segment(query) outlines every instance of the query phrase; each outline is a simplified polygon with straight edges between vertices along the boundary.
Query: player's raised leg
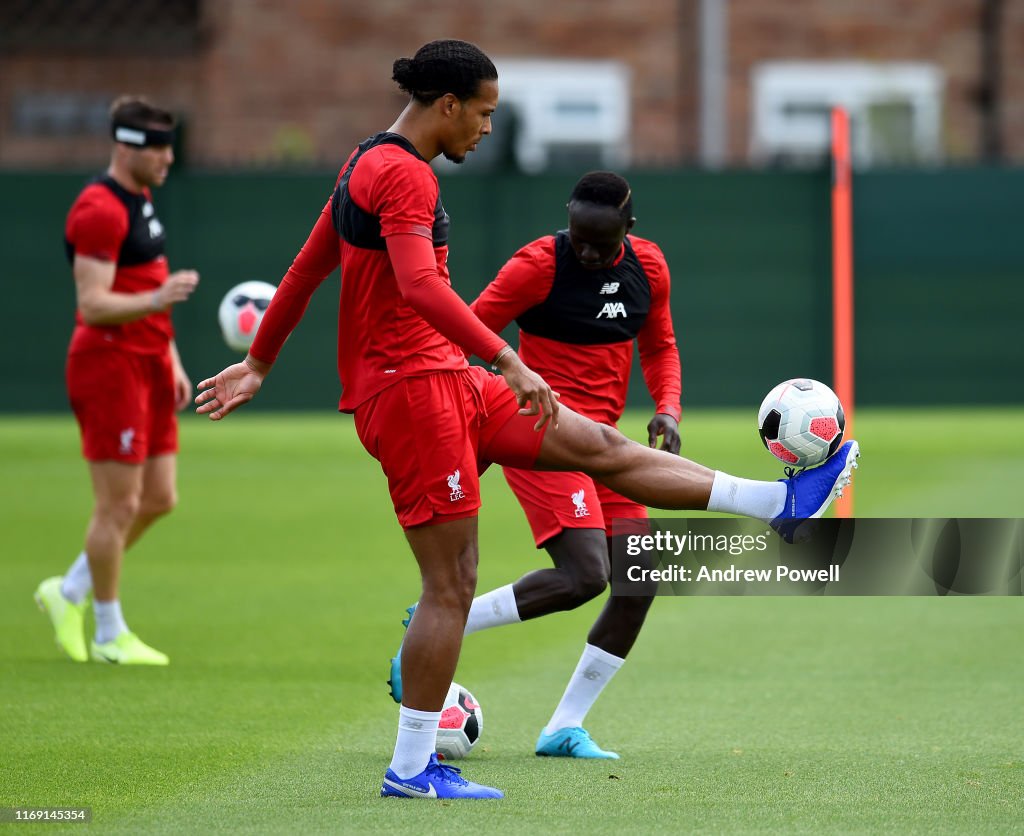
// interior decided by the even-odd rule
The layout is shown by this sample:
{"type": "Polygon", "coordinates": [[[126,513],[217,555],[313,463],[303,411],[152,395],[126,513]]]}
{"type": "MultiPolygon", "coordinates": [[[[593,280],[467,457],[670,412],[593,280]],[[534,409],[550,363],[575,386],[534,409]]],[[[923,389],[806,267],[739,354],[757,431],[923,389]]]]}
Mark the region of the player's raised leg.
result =
{"type": "Polygon", "coordinates": [[[860,449],[855,441],[848,441],[823,465],[775,482],[765,482],[738,478],[671,454],[646,447],[630,440],[613,428],[595,423],[563,407],[559,413],[559,424],[545,432],[536,463],[538,469],[581,470],[626,497],[647,506],[667,509],[719,511],[761,519],[770,524],[786,540],[792,542],[802,520],[821,516],[834,499],[850,481],[860,449]]]}
{"type": "MultiPolygon", "coordinates": [[[[620,494],[643,505],[672,509],[707,510],[753,517],[769,523],[789,543],[799,537],[800,522],[821,516],[850,480],[860,449],[855,441],[847,442],[823,465],[774,482],[748,480],[708,468],[693,461],[635,443],[611,427],[595,423],[562,406],[557,427],[546,426],[535,465],[536,469],[583,471],[620,494]]],[[[483,595],[474,604],[467,623],[474,624],[476,612],[483,627],[521,620],[512,584],[483,595]]],[[[519,465],[516,455],[525,445],[532,428],[532,418],[519,416],[510,420],[495,436],[483,452],[489,461],[519,465]]],[[[392,661],[391,694],[396,701],[402,700],[401,650],[392,661]]]]}

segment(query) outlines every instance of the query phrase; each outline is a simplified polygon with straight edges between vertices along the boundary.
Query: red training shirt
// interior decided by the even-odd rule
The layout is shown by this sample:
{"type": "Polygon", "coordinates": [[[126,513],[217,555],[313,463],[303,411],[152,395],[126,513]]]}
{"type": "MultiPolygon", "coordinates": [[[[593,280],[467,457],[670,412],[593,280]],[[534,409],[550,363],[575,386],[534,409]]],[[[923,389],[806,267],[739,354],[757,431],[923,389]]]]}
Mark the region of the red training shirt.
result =
{"type": "Polygon", "coordinates": [[[338,177],[339,185],[352,164],[347,183],[348,198],[365,214],[377,220],[386,249],[357,246],[341,237],[332,218],[331,201],[325,206],[310,235],[285,276],[265,314],[250,352],[256,359],[273,364],[285,340],[300,319],[316,286],[341,263],[342,283],[339,310],[338,366],[343,392],[338,408],[350,413],[363,402],[403,377],[467,367],[467,352],[491,360],[505,344],[474,317],[465,302],[452,290],[447,265],[448,243],[435,244],[431,233],[439,200],[439,181],[427,162],[403,138],[384,133],[370,138],[353,151],[338,177]],[[397,139],[403,144],[386,144],[397,139]]]}
{"type": "MultiPolygon", "coordinates": [[[[111,291],[130,294],[157,290],[167,279],[169,271],[164,251],[164,232],[153,208],[150,191],[146,188],[140,195],[130,192],[107,175],[90,184],[79,194],[68,214],[65,229],[65,241],[69,259],[77,255],[117,263],[111,291]]],[[[159,311],[130,322],[112,325],[87,325],[76,309],[76,324],[68,352],[79,352],[101,347],[112,347],[143,354],[164,354],[174,333],[169,311],[159,311]]]]}
{"type": "Polygon", "coordinates": [[[487,326],[498,332],[515,319],[520,319],[520,357],[560,395],[561,403],[597,422],[615,425],[624,411],[632,358],[634,340],[620,338],[629,316],[643,324],[634,328],[644,377],[658,412],[680,419],[681,371],[669,303],[670,275],[663,253],[653,242],[630,235],[614,266],[603,270],[585,272],[568,250],[568,239],[563,231],[561,260],[555,255],[559,236],[545,236],[519,249],[470,307],[487,326]],[[534,315],[550,304],[557,286],[564,309],[556,310],[544,326],[534,315]],[[626,281],[633,281],[633,304],[615,302],[627,290],[626,281]],[[564,315],[569,308],[580,318],[576,324],[564,315]],[[634,262],[633,273],[627,273],[627,257],[634,262]],[[555,283],[560,270],[563,280],[555,283]]]}

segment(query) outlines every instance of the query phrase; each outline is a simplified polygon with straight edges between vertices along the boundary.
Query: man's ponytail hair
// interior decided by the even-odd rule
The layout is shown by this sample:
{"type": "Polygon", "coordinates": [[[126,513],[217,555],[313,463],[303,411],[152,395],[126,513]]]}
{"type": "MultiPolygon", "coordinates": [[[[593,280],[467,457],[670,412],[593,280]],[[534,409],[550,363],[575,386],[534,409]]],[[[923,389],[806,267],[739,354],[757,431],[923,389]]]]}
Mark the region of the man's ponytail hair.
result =
{"type": "Polygon", "coordinates": [[[475,45],[461,40],[437,40],[422,46],[412,58],[398,58],[393,65],[393,79],[401,89],[422,104],[428,105],[447,93],[453,94],[463,102],[475,96],[482,81],[497,80],[498,74],[493,62],[475,45]]]}

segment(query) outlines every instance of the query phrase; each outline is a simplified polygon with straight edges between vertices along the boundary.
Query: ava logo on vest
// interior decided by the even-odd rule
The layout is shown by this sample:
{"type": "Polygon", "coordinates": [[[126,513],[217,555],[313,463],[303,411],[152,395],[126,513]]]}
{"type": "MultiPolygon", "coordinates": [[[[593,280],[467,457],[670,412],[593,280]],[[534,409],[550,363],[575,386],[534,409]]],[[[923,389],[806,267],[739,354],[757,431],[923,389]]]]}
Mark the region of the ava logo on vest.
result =
{"type": "Polygon", "coordinates": [[[626,319],[627,315],[625,308],[624,303],[620,302],[609,302],[604,304],[601,310],[596,317],[598,319],[605,317],[612,319],[616,318],[620,316],[626,319]]]}

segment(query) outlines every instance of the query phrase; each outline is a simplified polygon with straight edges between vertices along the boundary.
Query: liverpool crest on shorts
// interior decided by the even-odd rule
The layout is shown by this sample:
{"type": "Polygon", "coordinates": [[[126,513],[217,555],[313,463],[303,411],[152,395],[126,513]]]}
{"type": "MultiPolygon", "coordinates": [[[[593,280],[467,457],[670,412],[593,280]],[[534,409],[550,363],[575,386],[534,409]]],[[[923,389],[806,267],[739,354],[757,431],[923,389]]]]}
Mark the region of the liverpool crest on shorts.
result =
{"type": "Polygon", "coordinates": [[[454,502],[465,498],[465,495],[460,486],[461,473],[458,469],[452,474],[447,477],[447,482],[450,489],[450,501],[454,502]]]}

